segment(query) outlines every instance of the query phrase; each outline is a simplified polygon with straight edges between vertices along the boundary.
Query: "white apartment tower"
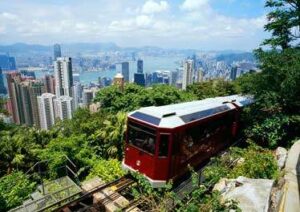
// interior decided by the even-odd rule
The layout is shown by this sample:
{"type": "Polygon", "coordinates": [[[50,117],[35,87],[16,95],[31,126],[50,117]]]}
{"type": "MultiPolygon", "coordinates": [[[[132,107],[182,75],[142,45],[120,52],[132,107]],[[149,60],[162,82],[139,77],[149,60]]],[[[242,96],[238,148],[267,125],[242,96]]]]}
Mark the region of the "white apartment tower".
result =
{"type": "Polygon", "coordinates": [[[196,75],[196,82],[202,82],[203,80],[203,75],[204,73],[203,68],[198,68],[196,75]]]}
{"type": "Polygon", "coordinates": [[[55,61],[54,62],[54,69],[55,83],[56,81],[55,88],[57,97],[64,96],[68,96],[72,97],[73,76],[72,73],[72,59],[69,57],[60,57],[55,61]]]}
{"type": "Polygon", "coordinates": [[[45,93],[40,96],[37,97],[38,104],[38,108],[40,121],[40,125],[41,129],[48,130],[55,124],[55,116],[54,105],[54,101],[56,97],[54,94],[49,93],[45,93]]]}
{"type": "Polygon", "coordinates": [[[66,96],[61,96],[55,99],[55,117],[61,119],[61,120],[70,119],[72,118],[73,108],[72,101],[72,97],[66,96]]]}
{"type": "Polygon", "coordinates": [[[193,83],[193,69],[194,65],[193,64],[193,60],[188,60],[184,62],[183,70],[182,81],[182,89],[185,90],[186,90],[187,86],[193,83]]]}

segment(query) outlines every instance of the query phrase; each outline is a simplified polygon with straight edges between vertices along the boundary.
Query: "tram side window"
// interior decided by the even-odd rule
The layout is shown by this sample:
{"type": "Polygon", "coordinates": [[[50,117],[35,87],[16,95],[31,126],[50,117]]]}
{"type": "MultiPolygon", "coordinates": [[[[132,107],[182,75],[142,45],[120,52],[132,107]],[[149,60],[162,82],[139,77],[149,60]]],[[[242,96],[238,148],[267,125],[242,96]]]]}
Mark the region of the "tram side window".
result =
{"type": "Polygon", "coordinates": [[[145,127],[142,129],[136,126],[133,126],[129,125],[128,130],[129,134],[128,135],[129,139],[128,140],[130,144],[146,152],[151,154],[155,154],[155,152],[156,138],[154,134],[152,134],[145,129],[145,127]]]}
{"type": "Polygon", "coordinates": [[[169,136],[170,135],[161,135],[160,137],[159,152],[159,157],[166,157],[168,156],[169,136]]]}

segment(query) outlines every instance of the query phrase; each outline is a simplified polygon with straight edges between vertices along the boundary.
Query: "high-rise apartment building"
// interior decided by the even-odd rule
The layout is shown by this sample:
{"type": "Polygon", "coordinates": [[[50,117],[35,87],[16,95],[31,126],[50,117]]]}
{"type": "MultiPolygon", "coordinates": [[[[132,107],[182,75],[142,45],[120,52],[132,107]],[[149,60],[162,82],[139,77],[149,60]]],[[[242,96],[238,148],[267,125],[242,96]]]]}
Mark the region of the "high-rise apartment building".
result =
{"type": "Polygon", "coordinates": [[[188,60],[184,62],[183,72],[182,77],[182,89],[185,90],[186,90],[187,86],[193,83],[193,74],[194,70],[193,69],[194,65],[193,64],[193,60],[188,60]]]}
{"type": "Polygon", "coordinates": [[[83,104],[86,108],[87,107],[92,103],[93,97],[93,91],[89,89],[84,89],[83,92],[83,104]]]}
{"type": "Polygon", "coordinates": [[[75,82],[73,87],[72,88],[73,104],[74,110],[75,110],[80,106],[82,95],[82,90],[83,90],[82,86],[79,82],[75,82]]]}
{"type": "Polygon", "coordinates": [[[139,59],[137,62],[137,73],[143,73],[143,60],[139,59]]]}
{"type": "Polygon", "coordinates": [[[203,68],[198,68],[198,70],[196,72],[195,81],[198,82],[202,82],[203,80],[204,71],[203,68]]]}
{"type": "Polygon", "coordinates": [[[56,97],[54,94],[50,93],[45,93],[40,96],[37,97],[39,113],[40,123],[40,128],[42,129],[49,130],[55,123],[55,118],[54,101],[56,97]]]}
{"type": "Polygon", "coordinates": [[[21,124],[20,115],[19,116],[20,112],[22,115],[21,107],[18,107],[18,105],[21,105],[21,101],[19,93],[19,90],[17,84],[21,82],[22,81],[21,74],[17,72],[13,72],[6,74],[7,80],[7,84],[9,96],[10,97],[12,114],[14,123],[19,124],[21,124]]]}
{"type": "Polygon", "coordinates": [[[61,52],[61,48],[59,44],[55,44],[54,47],[54,61],[58,60],[56,59],[62,57],[61,52]]]}
{"type": "Polygon", "coordinates": [[[176,86],[177,81],[178,77],[178,72],[176,71],[172,71],[171,74],[170,85],[176,86]]]}
{"type": "Polygon", "coordinates": [[[19,124],[24,124],[28,126],[33,126],[40,127],[38,108],[37,100],[37,96],[39,96],[45,92],[44,85],[43,83],[37,80],[25,79],[22,78],[20,73],[15,72],[7,74],[8,87],[10,100],[11,100],[11,106],[13,119],[14,123],[19,124]]]}
{"type": "Polygon", "coordinates": [[[57,59],[54,63],[55,91],[57,97],[64,96],[72,96],[73,77],[72,72],[72,59],[69,57],[64,57],[60,58],[57,58],[57,59]]]}
{"type": "Polygon", "coordinates": [[[2,71],[1,66],[0,68],[0,94],[7,94],[7,91],[4,85],[4,83],[2,71]]]}
{"type": "Polygon", "coordinates": [[[21,97],[17,99],[22,101],[19,101],[17,106],[19,107],[21,124],[26,124],[27,126],[31,126],[40,127],[40,123],[39,116],[37,98],[39,96],[43,93],[45,92],[44,85],[42,82],[34,80],[26,80],[19,83],[17,84],[18,90],[18,96],[21,97]]]}
{"type": "Polygon", "coordinates": [[[61,119],[61,120],[70,119],[72,118],[73,108],[72,101],[72,97],[68,96],[59,96],[61,97],[57,97],[54,101],[55,109],[55,117],[61,119]]]}
{"type": "Polygon", "coordinates": [[[43,78],[45,86],[45,91],[46,93],[50,93],[55,94],[55,79],[53,75],[47,75],[49,74],[45,75],[44,80],[43,78]]]}
{"type": "Polygon", "coordinates": [[[237,78],[237,74],[238,68],[235,66],[231,68],[230,77],[231,80],[235,80],[237,78]]]}

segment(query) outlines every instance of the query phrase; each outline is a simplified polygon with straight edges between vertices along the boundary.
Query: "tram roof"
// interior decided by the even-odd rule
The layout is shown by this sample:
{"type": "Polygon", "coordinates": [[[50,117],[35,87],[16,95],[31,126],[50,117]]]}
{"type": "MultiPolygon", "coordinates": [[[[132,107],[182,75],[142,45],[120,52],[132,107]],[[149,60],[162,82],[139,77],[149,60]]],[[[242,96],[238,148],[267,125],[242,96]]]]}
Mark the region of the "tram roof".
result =
{"type": "Polygon", "coordinates": [[[247,106],[253,102],[253,98],[247,96],[234,95],[230,96],[210,98],[202,100],[169,105],[163,106],[154,106],[141,108],[138,110],[134,111],[129,114],[129,117],[154,125],[161,128],[175,128],[184,125],[193,121],[204,119],[223,112],[229,111],[235,109],[235,106],[231,103],[233,102],[240,107],[247,106]]]}

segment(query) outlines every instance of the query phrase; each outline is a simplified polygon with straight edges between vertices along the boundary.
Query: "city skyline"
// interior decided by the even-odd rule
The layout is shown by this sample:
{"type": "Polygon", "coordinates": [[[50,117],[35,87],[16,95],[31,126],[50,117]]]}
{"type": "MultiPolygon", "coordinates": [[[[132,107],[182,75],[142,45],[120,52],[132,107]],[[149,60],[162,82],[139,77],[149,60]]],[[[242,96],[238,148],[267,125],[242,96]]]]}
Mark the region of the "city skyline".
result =
{"type": "Polygon", "coordinates": [[[114,42],[121,46],[159,46],[165,48],[193,48],[207,50],[218,50],[227,49],[248,50],[255,49],[263,38],[268,37],[263,28],[265,22],[266,12],[263,8],[264,1],[258,0],[253,1],[219,0],[193,0],[159,1],[155,0],[139,1],[135,0],[131,1],[106,0],[81,2],[65,0],[58,2],[49,1],[37,2],[32,0],[24,2],[16,0],[9,2],[0,2],[0,34],[1,44],[7,44],[19,42],[43,44],[62,43],[67,40],[69,42],[114,42]]]}

